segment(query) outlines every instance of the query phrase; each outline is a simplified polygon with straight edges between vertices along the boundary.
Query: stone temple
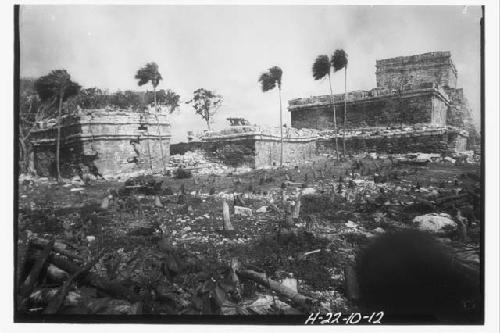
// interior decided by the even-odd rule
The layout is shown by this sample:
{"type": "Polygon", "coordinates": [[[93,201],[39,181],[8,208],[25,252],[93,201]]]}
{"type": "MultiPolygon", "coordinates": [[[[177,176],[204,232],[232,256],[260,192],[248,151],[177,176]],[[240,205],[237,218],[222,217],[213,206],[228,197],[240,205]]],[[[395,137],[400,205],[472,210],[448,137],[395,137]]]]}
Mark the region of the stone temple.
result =
{"type": "MultiPolygon", "coordinates": [[[[339,146],[342,147],[342,132],[346,128],[346,144],[351,150],[372,150],[396,153],[413,151],[426,152],[461,151],[472,148],[479,143],[478,136],[471,119],[471,110],[461,88],[457,88],[457,71],[453,63],[450,52],[433,52],[423,54],[385,59],[376,61],[376,73],[377,87],[367,91],[352,91],[347,93],[347,101],[344,101],[344,94],[334,95],[334,104],[336,111],[339,146]],[[347,105],[347,116],[343,106],[347,105]]],[[[323,130],[330,130],[334,128],[334,115],[329,95],[299,98],[289,101],[288,109],[291,114],[291,126],[300,129],[305,128],[323,130]]],[[[319,139],[318,148],[335,149],[331,139],[336,136],[331,132],[330,138],[319,139]]]]}
{"type": "MultiPolygon", "coordinates": [[[[319,153],[333,154],[336,149],[335,138],[337,137],[340,152],[343,150],[345,136],[346,153],[351,154],[366,152],[393,154],[416,153],[435,153],[451,155],[478,148],[479,140],[471,118],[471,110],[461,88],[457,88],[457,71],[452,61],[450,52],[434,52],[417,55],[380,60],[376,62],[377,87],[367,91],[352,91],[347,93],[347,102],[342,94],[334,95],[338,132],[334,131],[334,115],[329,95],[293,99],[288,102],[288,110],[291,114],[291,127],[284,128],[283,151],[283,163],[299,164],[319,153]],[[347,105],[347,115],[343,106],[347,105]]],[[[267,128],[253,125],[237,126],[233,125],[221,131],[208,132],[201,136],[199,143],[205,150],[212,153],[225,147],[232,147],[236,150],[245,150],[250,157],[246,164],[255,168],[280,164],[280,128],[267,128]]]]}
{"type": "MultiPolygon", "coordinates": [[[[148,112],[136,112],[128,110],[85,109],[80,111],[76,114],[63,117],[61,123],[61,138],[60,161],[61,174],[66,177],[76,175],[78,168],[95,166],[101,175],[110,176],[142,170],[162,170],[163,163],[168,166],[170,151],[170,127],[165,115],[148,112]]],[[[41,124],[39,129],[33,133],[32,140],[34,151],[34,165],[38,175],[43,176],[55,176],[55,147],[57,127],[41,124]]]]}

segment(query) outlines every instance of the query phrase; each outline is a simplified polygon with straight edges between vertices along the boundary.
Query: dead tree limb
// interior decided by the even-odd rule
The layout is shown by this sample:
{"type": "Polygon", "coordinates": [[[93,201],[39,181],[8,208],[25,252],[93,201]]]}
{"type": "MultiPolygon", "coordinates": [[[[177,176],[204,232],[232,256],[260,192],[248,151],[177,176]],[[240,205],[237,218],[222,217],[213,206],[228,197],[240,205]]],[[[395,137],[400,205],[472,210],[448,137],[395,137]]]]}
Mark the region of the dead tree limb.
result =
{"type": "MultiPolygon", "coordinates": [[[[45,264],[55,241],[55,239],[50,240],[41,253],[35,258],[35,262],[28,276],[20,285],[19,290],[19,294],[17,298],[17,310],[22,311],[26,306],[26,302],[34,287],[36,282],[39,277],[43,267],[45,264]]],[[[32,246],[28,242],[28,247],[32,246]]]]}
{"type": "Polygon", "coordinates": [[[250,270],[241,270],[237,272],[238,276],[243,279],[251,280],[272,290],[285,297],[289,299],[298,307],[305,311],[311,311],[315,303],[313,299],[300,294],[276,281],[267,278],[260,273],[250,270]]]}
{"type": "Polygon", "coordinates": [[[29,296],[37,280],[44,265],[55,242],[54,238],[47,243],[38,257],[35,262],[28,276],[21,286],[20,289],[20,297],[24,298],[29,296]]]}
{"type": "MultiPolygon", "coordinates": [[[[141,300],[142,298],[138,295],[132,292],[120,284],[115,282],[110,282],[103,279],[96,274],[91,272],[87,272],[84,276],[80,276],[82,282],[90,285],[108,294],[113,297],[127,300],[131,302],[136,302],[141,300]]],[[[49,257],[49,261],[58,267],[66,271],[71,274],[75,274],[80,270],[80,266],[68,260],[56,255],[52,255],[49,257]]]]}
{"type": "MultiPolygon", "coordinates": [[[[65,256],[71,259],[83,262],[85,261],[82,257],[78,255],[73,252],[67,250],[57,243],[54,243],[53,247],[52,245],[52,250],[55,252],[65,256]]],[[[30,241],[33,246],[39,248],[44,248],[49,242],[48,240],[41,238],[32,238],[30,241]]]]}
{"type": "Polygon", "coordinates": [[[59,310],[63,303],[70,288],[72,283],[80,276],[86,273],[95,265],[105,252],[104,250],[91,261],[72,275],[70,278],[65,281],[58,291],[56,295],[49,303],[47,307],[44,311],[44,314],[56,314],[59,310]]]}

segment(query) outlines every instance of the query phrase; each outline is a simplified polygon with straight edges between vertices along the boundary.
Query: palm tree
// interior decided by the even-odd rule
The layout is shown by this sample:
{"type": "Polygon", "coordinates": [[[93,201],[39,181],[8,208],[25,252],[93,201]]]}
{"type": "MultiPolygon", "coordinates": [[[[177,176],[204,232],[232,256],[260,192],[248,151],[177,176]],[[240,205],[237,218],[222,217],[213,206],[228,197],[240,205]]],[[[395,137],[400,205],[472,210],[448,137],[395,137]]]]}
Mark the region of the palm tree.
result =
{"type": "Polygon", "coordinates": [[[58,182],[61,180],[60,169],[60,147],[61,125],[61,117],[64,100],[65,101],[70,97],[78,94],[80,89],[80,85],[72,81],[69,73],[65,70],[53,70],[48,74],[37,79],[34,84],[37,93],[42,101],[49,101],[54,98],[58,100],[57,134],[56,145],[56,169],[58,182]]]}
{"type": "Polygon", "coordinates": [[[331,81],[331,67],[333,64],[333,56],[331,61],[327,55],[319,55],[313,64],[313,68],[312,68],[314,80],[318,80],[323,79],[328,76],[329,85],[330,89],[330,105],[333,110],[334,121],[335,139],[336,150],[337,160],[339,159],[338,138],[337,128],[336,113],[332,88],[331,81]]]}
{"type": "MultiPolygon", "coordinates": [[[[155,113],[157,120],[157,125],[158,131],[160,134],[160,129],[159,120],[156,113],[158,112],[156,96],[156,88],[159,84],[160,80],[164,79],[159,72],[159,66],[155,62],[151,62],[146,64],[146,65],[138,70],[135,76],[135,79],[139,80],[137,85],[141,86],[150,82],[153,88],[154,102],[155,113]]],[[[163,168],[164,173],[166,173],[166,168],[163,148],[161,134],[158,138],[159,142],[161,155],[163,168]]],[[[149,156],[150,162],[150,167],[152,168],[151,156],[149,156]]],[[[149,146],[149,140],[148,143],[149,146]]]]}
{"type": "Polygon", "coordinates": [[[282,111],[281,88],[281,82],[283,70],[278,66],[274,66],[270,68],[269,67],[268,71],[261,74],[258,81],[261,83],[262,92],[266,92],[273,89],[277,86],[278,87],[280,107],[280,166],[284,165],[283,164],[283,132],[282,111]]]}
{"type": "Polygon", "coordinates": [[[343,149],[344,157],[346,154],[346,146],[345,139],[347,119],[347,89],[346,84],[347,74],[348,56],[343,49],[337,49],[334,53],[332,60],[332,64],[334,69],[334,73],[344,68],[344,86],[345,90],[344,99],[344,111],[343,132],[343,149]]]}

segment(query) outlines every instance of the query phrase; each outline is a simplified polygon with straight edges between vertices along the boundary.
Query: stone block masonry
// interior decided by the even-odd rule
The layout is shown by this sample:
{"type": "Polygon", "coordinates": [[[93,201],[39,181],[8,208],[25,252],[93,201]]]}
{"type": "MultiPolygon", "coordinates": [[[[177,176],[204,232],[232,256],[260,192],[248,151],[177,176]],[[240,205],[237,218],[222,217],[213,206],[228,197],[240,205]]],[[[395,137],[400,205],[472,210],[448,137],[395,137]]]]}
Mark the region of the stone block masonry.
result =
{"type": "MultiPolygon", "coordinates": [[[[425,124],[432,126],[450,126],[459,128],[467,131],[465,149],[471,149],[481,141],[472,121],[471,110],[461,88],[456,87],[458,73],[452,61],[450,52],[431,52],[422,54],[388,59],[377,60],[376,65],[377,88],[366,91],[352,91],[347,93],[347,114],[344,109],[344,94],[334,95],[334,104],[337,117],[336,121],[339,129],[339,135],[345,129],[349,130],[364,127],[397,127],[425,124]],[[346,115],[347,122],[343,123],[346,115]]],[[[316,129],[325,130],[334,128],[333,106],[332,108],[329,95],[293,99],[288,102],[288,109],[291,114],[291,121],[292,127],[302,129],[316,129]]]]}
{"type": "MultiPolygon", "coordinates": [[[[433,128],[403,130],[382,130],[369,134],[364,134],[350,135],[346,137],[346,148],[349,153],[353,154],[366,152],[371,154],[371,152],[392,154],[417,153],[437,153],[447,155],[451,155],[464,151],[467,138],[467,132],[457,128],[447,127],[437,127],[433,128]]],[[[324,153],[335,154],[335,138],[323,136],[318,139],[317,144],[318,153],[324,153]]],[[[339,136],[339,146],[343,147],[343,138],[339,136]]]]}
{"type": "MultiPolygon", "coordinates": [[[[233,154],[227,154],[222,162],[235,166],[243,165],[254,168],[261,168],[280,164],[281,146],[280,139],[279,128],[261,128],[254,126],[234,126],[225,130],[207,133],[201,138],[204,150],[216,154],[221,151],[230,151],[245,152],[246,158],[239,158],[233,154]],[[235,165],[234,161],[229,160],[231,156],[241,161],[240,165],[235,165]]],[[[288,128],[284,128],[283,153],[283,162],[286,164],[301,164],[306,160],[312,158],[316,152],[316,140],[317,136],[315,131],[299,131],[295,129],[288,128]]]]}
{"type": "Polygon", "coordinates": [[[451,52],[430,52],[418,55],[404,56],[394,58],[377,60],[376,65],[377,88],[398,89],[403,84],[418,85],[424,83],[432,83],[438,86],[442,86],[456,89],[457,71],[451,58],[451,52]]]}
{"type": "MultiPolygon", "coordinates": [[[[445,125],[449,100],[442,90],[424,85],[420,88],[402,91],[400,95],[377,89],[353,93],[347,99],[347,128],[353,128],[371,126],[391,126],[404,124],[429,123],[440,125],[445,125]]],[[[329,101],[329,95],[310,98],[291,100],[288,108],[291,113],[291,119],[292,127],[301,129],[305,128],[324,129],[333,128],[333,109],[329,101]]],[[[344,127],[344,95],[334,95],[334,101],[337,118],[338,127],[344,127]]]]}
{"type": "MultiPolygon", "coordinates": [[[[108,176],[148,169],[162,170],[161,146],[163,149],[164,161],[167,166],[170,153],[170,127],[165,116],[151,113],[142,113],[126,111],[84,110],[78,114],[66,116],[62,119],[61,132],[60,165],[62,176],[67,177],[74,176],[82,165],[95,165],[102,175],[108,176]]],[[[34,148],[35,164],[35,169],[40,176],[55,176],[55,153],[57,130],[56,126],[37,130],[33,135],[32,143],[34,148]]]]}

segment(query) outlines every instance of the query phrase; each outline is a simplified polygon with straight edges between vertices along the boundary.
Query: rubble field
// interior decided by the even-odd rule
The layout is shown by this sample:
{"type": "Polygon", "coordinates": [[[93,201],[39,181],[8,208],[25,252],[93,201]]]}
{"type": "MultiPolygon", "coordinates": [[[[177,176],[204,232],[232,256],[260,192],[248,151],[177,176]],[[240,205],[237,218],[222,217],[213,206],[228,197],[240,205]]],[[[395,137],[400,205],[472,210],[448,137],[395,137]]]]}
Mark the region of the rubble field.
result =
{"type": "MultiPolygon", "coordinates": [[[[479,273],[479,250],[482,209],[480,183],[480,165],[476,162],[456,163],[450,159],[395,159],[368,155],[361,158],[337,161],[332,156],[319,156],[303,165],[254,170],[209,166],[191,167],[185,177],[178,177],[173,166],[171,176],[139,175],[125,179],[66,180],[63,184],[44,178],[22,177],[19,182],[19,198],[17,258],[17,310],[26,314],[204,314],[230,315],[303,314],[318,310],[326,312],[350,312],[356,309],[356,292],[352,289],[351,273],[359,250],[381,235],[404,229],[418,229],[432,234],[456,253],[457,260],[474,272],[479,273]]],[[[175,158],[176,164],[193,157],[175,158]]]]}

